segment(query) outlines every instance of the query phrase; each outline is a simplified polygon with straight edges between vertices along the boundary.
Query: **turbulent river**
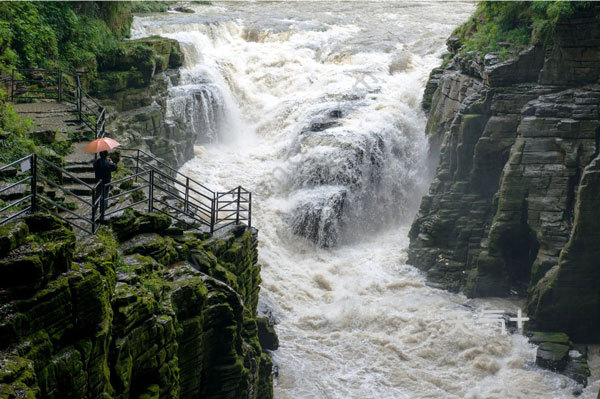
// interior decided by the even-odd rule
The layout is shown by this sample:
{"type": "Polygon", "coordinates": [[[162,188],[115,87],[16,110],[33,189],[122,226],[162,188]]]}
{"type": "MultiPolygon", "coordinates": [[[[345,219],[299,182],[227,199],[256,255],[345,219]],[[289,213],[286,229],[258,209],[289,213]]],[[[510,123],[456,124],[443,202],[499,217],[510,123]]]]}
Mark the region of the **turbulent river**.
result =
{"type": "MultiPolygon", "coordinates": [[[[193,5],[195,14],[175,13],[135,17],[133,38],[157,34],[179,40],[187,57],[178,84],[169,89],[168,117],[183,119],[199,138],[194,157],[182,170],[220,191],[240,185],[253,192],[253,222],[260,232],[259,252],[263,278],[260,309],[275,318],[281,345],[272,355],[279,369],[274,393],[278,399],[351,398],[570,398],[577,387],[570,379],[535,367],[535,350],[521,334],[502,335],[498,327],[480,322],[483,309],[500,309],[513,313],[523,303],[506,299],[472,300],[427,286],[422,274],[406,263],[407,231],[432,174],[424,132],[425,116],[419,107],[429,71],[440,63],[446,39],[455,27],[467,20],[474,8],[473,3],[449,2],[218,2],[211,6],[193,5]]],[[[600,384],[596,373],[581,397],[594,398],[600,384]]],[[[598,364],[598,347],[594,347],[591,361],[598,364]]]]}

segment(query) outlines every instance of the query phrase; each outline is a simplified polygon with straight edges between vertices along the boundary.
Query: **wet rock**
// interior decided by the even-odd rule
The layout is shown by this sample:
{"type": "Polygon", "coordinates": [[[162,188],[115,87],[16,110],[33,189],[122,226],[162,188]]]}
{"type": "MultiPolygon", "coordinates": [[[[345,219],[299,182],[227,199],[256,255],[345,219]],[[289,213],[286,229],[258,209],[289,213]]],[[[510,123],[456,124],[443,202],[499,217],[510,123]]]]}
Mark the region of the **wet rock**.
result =
{"type": "Polygon", "coordinates": [[[14,399],[18,398],[33,399],[38,397],[40,392],[35,380],[35,373],[32,361],[21,357],[12,356],[6,358],[0,359],[0,395],[7,398],[14,399]]]}
{"type": "Polygon", "coordinates": [[[272,323],[267,317],[257,317],[256,321],[258,329],[258,337],[261,347],[265,350],[276,350],[279,346],[279,340],[272,323]]]}
{"type": "Polygon", "coordinates": [[[584,387],[587,386],[587,380],[590,375],[590,370],[587,361],[587,346],[583,345],[573,344],[568,336],[564,333],[538,332],[534,332],[529,336],[529,341],[535,344],[539,345],[536,354],[536,364],[544,368],[559,372],[572,379],[584,387]]]}
{"type": "MultiPolygon", "coordinates": [[[[527,313],[534,328],[549,331],[564,331],[578,341],[593,341],[600,326],[597,315],[600,308],[598,256],[599,207],[598,152],[600,90],[595,83],[600,75],[595,48],[600,37],[600,31],[593,21],[600,9],[594,8],[590,13],[558,24],[552,52],[545,58],[542,50],[533,46],[503,63],[490,56],[480,64],[481,54],[455,56],[443,71],[431,74],[431,108],[427,126],[433,156],[439,155],[438,168],[428,194],[424,197],[410,232],[409,262],[424,270],[432,283],[454,291],[463,290],[470,296],[506,295],[513,292],[527,294],[527,313]]],[[[449,48],[455,55],[460,47],[459,40],[449,40],[449,48]]]]}
{"type": "Polygon", "coordinates": [[[342,229],[341,222],[347,194],[343,189],[334,193],[327,197],[322,197],[312,198],[306,202],[302,202],[297,205],[290,218],[289,223],[294,233],[307,238],[323,247],[330,247],[335,246],[340,238],[342,229]]]}
{"type": "Polygon", "coordinates": [[[8,252],[16,248],[25,242],[26,239],[29,232],[29,229],[26,223],[19,221],[20,222],[13,223],[0,227],[0,258],[5,256],[8,252]]]}
{"type": "Polygon", "coordinates": [[[533,332],[533,336],[529,337],[529,341],[535,344],[540,344],[544,342],[554,343],[564,345],[570,346],[571,344],[570,340],[567,334],[563,333],[541,332],[533,332]]]}
{"type": "Polygon", "coordinates": [[[146,233],[162,233],[170,227],[171,223],[171,218],[166,215],[158,213],[144,213],[131,209],[127,209],[123,214],[115,216],[109,219],[110,225],[120,241],[124,241],[132,237],[137,234],[146,233]]]}
{"type": "Polygon", "coordinates": [[[135,236],[121,244],[121,249],[125,255],[138,254],[151,257],[164,265],[168,265],[177,260],[177,253],[173,246],[173,240],[168,237],[163,237],[156,233],[146,233],[135,236]]]}
{"type": "Polygon", "coordinates": [[[189,8],[183,7],[176,7],[172,9],[175,11],[185,13],[195,13],[195,11],[189,8]]]}
{"type": "Polygon", "coordinates": [[[23,183],[15,185],[13,182],[0,181],[0,190],[4,190],[0,195],[0,200],[10,202],[14,200],[20,199],[24,197],[30,193],[31,189],[31,183],[23,183]]]}
{"type": "Polygon", "coordinates": [[[548,342],[541,342],[537,350],[536,357],[536,364],[541,367],[556,371],[562,371],[566,365],[568,357],[569,346],[561,344],[548,342]]]}

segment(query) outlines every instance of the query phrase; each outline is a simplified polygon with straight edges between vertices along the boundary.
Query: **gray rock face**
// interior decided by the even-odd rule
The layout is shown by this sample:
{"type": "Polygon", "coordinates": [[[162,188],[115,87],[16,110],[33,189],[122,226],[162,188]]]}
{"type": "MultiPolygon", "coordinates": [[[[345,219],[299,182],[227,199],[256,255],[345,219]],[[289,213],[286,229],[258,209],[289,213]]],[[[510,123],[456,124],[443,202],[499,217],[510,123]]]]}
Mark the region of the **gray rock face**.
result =
{"type": "Polygon", "coordinates": [[[442,73],[434,72],[429,85],[434,87],[427,129],[434,152],[439,149],[440,157],[436,175],[413,223],[410,234],[409,262],[424,270],[432,283],[454,291],[463,290],[470,296],[508,295],[515,292],[528,295],[528,314],[537,328],[549,331],[566,331],[575,339],[598,338],[595,332],[600,325],[600,269],[598,265],[600,242],[600,175],[598,155],[600,146],[600,87],[597,83],[600,72],[600,29],[586,17],[558,26],[554,48],[545,59],[542,49],[533,47],[520,53],[516,59],[499,63],[490,57],[481,64],[455,56],[442,73]]]}

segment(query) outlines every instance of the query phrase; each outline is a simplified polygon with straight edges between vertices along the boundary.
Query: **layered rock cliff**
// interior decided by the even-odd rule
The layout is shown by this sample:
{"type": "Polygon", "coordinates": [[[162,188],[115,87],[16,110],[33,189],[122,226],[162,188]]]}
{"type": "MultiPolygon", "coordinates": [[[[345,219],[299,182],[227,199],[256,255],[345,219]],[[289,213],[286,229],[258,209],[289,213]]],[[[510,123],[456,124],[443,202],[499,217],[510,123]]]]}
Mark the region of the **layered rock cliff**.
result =
{"type": "Polygon", "coordinates": [[[185,233],[171,226],[169,217],[158,214],[142,214],[129,211],[111,221],[112,229],[103,228],[96,238],[90,236],[77,240],[71,229],[52,216],[34,215],[2,228],[0,239],[0,396],[5,398],[272,398],[272,362],[259,343],[256,317],[261,267],[257,264],[256,233],[240,226],[217,238],[197,233],[185,233]]]}
{"type": "Polygon", "coordinates": [[[93,93],[99,97],[99,101],[108,109],[109,121],[108,130],[113,138],[117,138],[125,147],[142,149],[163,160],[173,167],[178,168],[194,156],[193,149],[196,137],[192,130],[180,120],[167,120],[166,115],[168,88],[178,84],[179,78],[178,68],[183,64],[183,54],[180,49],[179,43],[175,40],[155,36],[125,42],[123,53],[113,59],[111,63],[104,65],[97,78],[89,83],[93,93]]]}
{"type": "Polygon", "coordinates": [[[600,324],[600,130],[600,27],[597,22],[599,8],[595,7],[570,19],[559,22],[554,29],[552,47],[532,46],[505,62],[493,54],[482,57],[459,54],[461,42],[454,37],[447,42],[452,57],[445,67],[433,71],[427,86],[425,104],[430,113],[427,127],[433,154],[439,153],[439,164],[428,194],[424,197],[410,232],[409,262],[424,270],[432,283],[454,291],[464,290],[469,296],[500,296],[519,294],[527,296],[527,311],[532,320],[529,326],[548,331],[565,331],[575,340],[598,341],[600,324]]]}

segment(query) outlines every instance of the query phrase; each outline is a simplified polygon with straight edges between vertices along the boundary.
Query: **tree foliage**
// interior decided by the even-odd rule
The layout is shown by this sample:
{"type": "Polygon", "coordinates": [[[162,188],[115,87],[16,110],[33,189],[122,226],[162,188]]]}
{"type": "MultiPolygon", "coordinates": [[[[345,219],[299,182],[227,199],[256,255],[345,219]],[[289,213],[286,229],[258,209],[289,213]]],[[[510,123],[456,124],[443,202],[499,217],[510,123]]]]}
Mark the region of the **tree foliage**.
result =
{"type": "Polygon", "coordinates": [[[546,46],[552,45],[552,34],[557,23],[563,20],[574,17],[579,13],[589,12],[595,6],[594,2],[588,1],[575,2],[565,1],[506,2],[486,1],[479,4],[472,18],[454,32],[454,36],[460,38],[464,45],[462,53],[474,52],[482,56],[486,53],[498,53],[501,57],[505,57],[511,53],[531,44],[536,44],[546,46]]]}
{"type": "Polygon", "coordinates": [[[119,39],[128,35],[131,22],[131,4],[126,2],[0,2],[0,71],[5,73],[14,68],[46,68],[61,67],[71,71],[80,67],[87,67],[92,76],[96,73],[99,60],[109,54],[115,53],[120,45],[119,39]]]}

